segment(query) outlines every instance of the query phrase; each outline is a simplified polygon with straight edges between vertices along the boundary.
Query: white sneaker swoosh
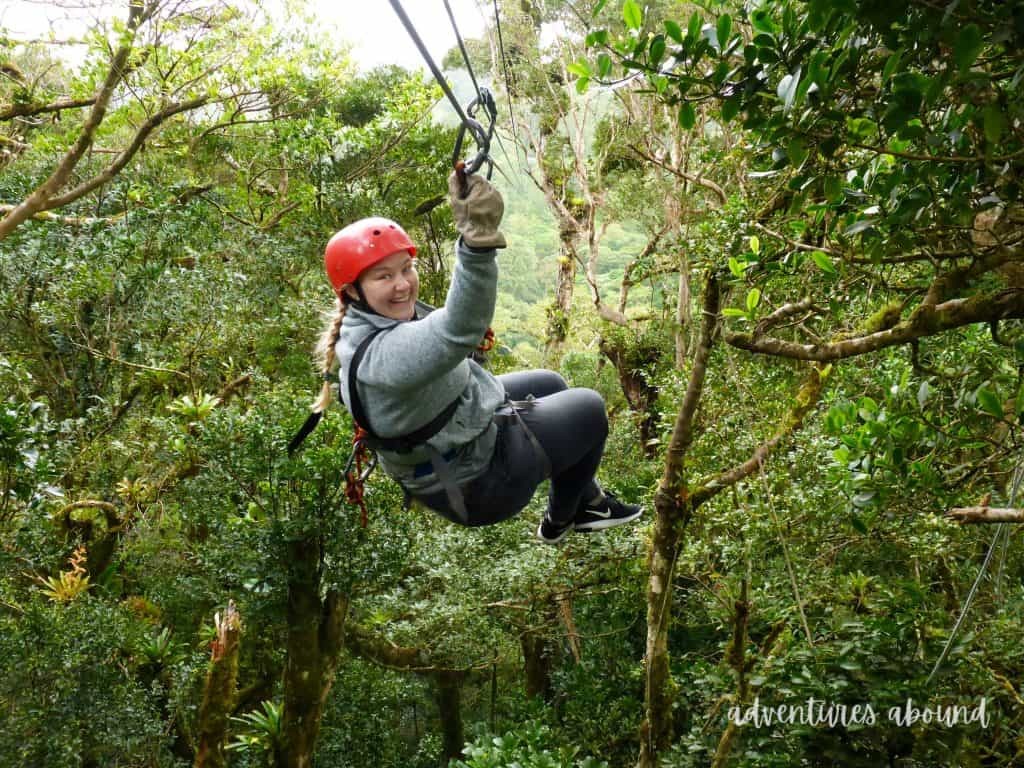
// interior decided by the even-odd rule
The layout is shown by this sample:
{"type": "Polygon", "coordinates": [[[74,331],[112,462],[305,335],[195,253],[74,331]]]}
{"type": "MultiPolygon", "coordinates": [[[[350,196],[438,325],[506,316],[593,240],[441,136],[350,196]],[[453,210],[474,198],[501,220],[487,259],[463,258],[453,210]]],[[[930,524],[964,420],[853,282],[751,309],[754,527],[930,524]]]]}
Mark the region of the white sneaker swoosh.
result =
{"type": "Polygon", "coordinates": [[[603,511],[591,508],[587,510],[589,513],[604,519],[610,519],[612,512],[609,508],[603,511]]]}

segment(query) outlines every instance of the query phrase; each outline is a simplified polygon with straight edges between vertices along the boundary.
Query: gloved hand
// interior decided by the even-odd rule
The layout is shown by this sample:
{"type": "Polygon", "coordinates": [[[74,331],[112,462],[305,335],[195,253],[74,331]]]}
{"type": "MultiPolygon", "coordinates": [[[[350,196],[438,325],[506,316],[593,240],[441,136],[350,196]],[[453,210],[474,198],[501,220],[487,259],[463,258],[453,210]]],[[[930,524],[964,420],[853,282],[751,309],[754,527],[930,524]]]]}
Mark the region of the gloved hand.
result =
{"type": "Polygon", "coordinates": [[[469,247],[480,249],[506,248],[506,239],[498,228],[503,215],[504,205],[501,195],[486,179],[477,174],[467,175],[468,193],[464,198],[460,196],[460,186],[457,173],[453,172],[449,178],[449,197],[456,228],[462,235],[464,243],[469,247]]]}

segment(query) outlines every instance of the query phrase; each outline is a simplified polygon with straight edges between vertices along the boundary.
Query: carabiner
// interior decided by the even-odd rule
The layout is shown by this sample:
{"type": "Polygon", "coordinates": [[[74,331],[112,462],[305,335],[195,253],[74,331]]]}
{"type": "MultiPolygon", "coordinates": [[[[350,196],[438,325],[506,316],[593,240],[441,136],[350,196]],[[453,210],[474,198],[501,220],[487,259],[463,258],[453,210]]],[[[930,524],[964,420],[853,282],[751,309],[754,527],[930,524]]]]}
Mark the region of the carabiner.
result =
{"type": "Polygon", "coordinates": [[[347,462],[343,471],[343,476],[348,477],[353,466],[357,461],[357,457],[364,445],[363,440],[354,440],[353,443],[351,452],[347,462]]]}
{"type": "Polygon", "coordinates": [[[372,473],[376,467],[378,462],[378,458],[376,452],[370,451],[370,460],[366,467],[358,478],[359,482],[362,483],[366,481],[372,473]]]}
{"type": "MultiPolygon", "coordinates": [[[[456,139],[452,157],[454,166],[460,173],[460,179],[464,179],[464,175],[477,172],[484,163],[488,164],[487,178],[490,179],[493,171],[493,164],[489,157],[490,145],[495,129],[497,109],[493,95],[488,88],[480,88],[478,96],[472,100],[466,109],[467,118],[460,127],[456,139]],[[461,156],[463,143],[467,132],[471,134],[478,148],[477,154],[470,160],[462,160],[461,156]],[[489,126],[485,129],[475,117],[476,112],[481,106],[487,115],[489,126]]],[[[463,183],[463,196],[467,189],[463,183]]]]}

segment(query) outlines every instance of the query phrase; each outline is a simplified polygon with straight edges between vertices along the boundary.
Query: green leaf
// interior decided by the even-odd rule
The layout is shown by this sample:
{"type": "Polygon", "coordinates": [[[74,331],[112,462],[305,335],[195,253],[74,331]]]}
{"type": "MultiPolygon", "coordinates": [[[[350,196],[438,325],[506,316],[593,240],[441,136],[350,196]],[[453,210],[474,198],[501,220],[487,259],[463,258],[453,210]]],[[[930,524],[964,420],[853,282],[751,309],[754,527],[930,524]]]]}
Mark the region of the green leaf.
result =
{"type": "Polygon", "coordinates": [[[811,258],[820,270],[830,275],[836,275],[837,271],[829,256],[823,252],[819,251],[815,251],[811,253],[811,258]]]}
{"type": "Polygon", "coordinates": [[[875,219],[871,218],[866,218],[857,221],[843,231],[843,235],[850,236],[858,234],[874,227],[875,223],[875,219]]]}
{"type": "Polygon", "coordinates": [[[688,102],[684,102],[680,108],[679,113],[679,126],[685,130],[689,130],[694,127],[696,120],[696,115],[693,106],[688,102]]]}
{"type": "Polygon", "coordinates": [[[839,202],[842,198],[842,180],[839,176],[831,175],[824,180],[824,193],[827,200],[831,202],[839,202]]]}
{"type": "Polygon", "coordinates": [[[575,83],[575,87],[578,94],[582,95],[588,90],[589,86],[590,78],[588,77],[579,77],[575,83]]]}
{"type": "Polygon", "coordinates": [[[681,45],[684,41],[682,30],[679,24],[670,20],[664,21],[664,26],[667,34],[672,40],[681,45]]]}
{"type": "Polygon", "coordinates": [[[635,0],[625,0],[623,7],[623,19],[627,27],[632,30],[638,30],[642,27],[643,21],[643,11],[635,0]]]}
{"type": "Polygon", "coordinates": [[[894,73],[901,62],[905,49],[906,48],[901,48],[889,56],[883,69],[882,76],[882,81],[883,85],[887,83],[894,73]]]}
{"type": "Polygon", "coordinates": [[[853,504],[859,508],[870,506],[875,498],[876,492],[872,490],[870,491],[864,491],[855,495],[853,499],[853,504]]]}
{"type": "Polygon", "coordinates": [[[729,37],[731,33],[731,15],[725,14],[718,18],[716,28],[717,38],[720,49],[724,51],[727,45],[729,37]]]}
{"type": "Polygon", "coordinates": [[[1003,419],[1003,414],[1002,403],[997,393],[987,387],[983,386],[976,391],[976,394],[978,403],[983,411],[997,419],[1003,419]]]}
{"type": "Polygon", "coordinates": [[[752,288],[748,293],[746,297],[746,306],[749,313],[752,313],[759,303],[761,298],[761,294],[760,290],[756,288],[752,288]]]}
{"type": "Polygon", "coordinates": [[[703,25],[703,18],[697,13],[693,13],[688,23],[687,40],[695,42],[699,39],[703,25]]]}
{"type": "Polygon", "coordinates": [[[760,243],[759,239],[755,234],[749,238],[749,248],[752,253],[756,255],[760,254],[760,243]]]}
{"type": "Polygon", "coordinates": [[[930,395],[930,387],[928,381],[924,380],[921,384],[918,390],[917,397],[917,401],[920,409],[923,410],[930,395]]]}
{"type": "Polygon", "coordinates": [[[758,32],[769,34],[775,34],[777,31],[777,27],[771,18],[770,13],[763,7],[754,11],[751,15],[751,22],[754,29],[758,32]]]}
{"type": "Polygon", "coordinates": [[[740,108],[740,99],[738,98],[733,98],[727,99],[722,103],[721,112],[722,119],[726,123],[730,122],[738,113],[740,108]]]}
{"type": "Polygon", "coordinates": [[[650,64],[655,67],[659,65],[664,55],[666,49],[666,45],[664,36],[659,34],[654,37],[650,43],[649,56],[650,64]]]}
{"type": "Polygon", "coordinates": [[[728,261],[728,266],[731,273],[738,278],[742,278],[745,270],[743,265],[734,257],[730,257],[728,261]]]}
{"type": "Polygon", "coordinates": [[[783,103],[783,108],[786,113],[792,108],[800,82],[802,69],[799,65],[792,74],[788,74],[782,78],[777,87],[777,94],[779,98],[783,103]]]}
{"type": "Polygon", "coordinates": [[[593,74],[589,63],[582,59],[568,64],[566,68],[569,73],[576,75],[579,77],[591,77],[593,74]]]}
{"type": "Polygon", "coordinates": [[[722,312],[725,317],[737,317],[746,318],[748,313],[740,309],[729,307],[731,308],[724,308],[722,312]]]}
{"type": "Polygon", "coordinates": [[[593,9],[591,13],[592,17],[596,17],[603,9],[607,1],[608,0],[598,0],[593,9]]]}
{"type": "Polygon", "coordinates": [[[982,33],[977,25],[972,23],[964,27],[959,34],[954,49],[954,60],[959,71],[964,72],[972,66],[983,47],[982,33]]]}
{"type": "Polygon", "coordinates": [[[602,53],[597,56],[598,72],[599,77],[605,78],[610,74],[612,67],[612,58],[606,53],[602,53]]]}
{"type": "Polygon", "coordinates": [[[986,139],[993,144],[998,143],[1004,132],[1007,126],[1007,119],[1006,114],[998,104],[994,103],[990,103],[985,109],[983,115],[984,131],[986,139]]]}
{"type": "Polygon", "coordinates": [[[789,143],[787,147],[787,152],[790,162],[793,166],[800,166],[808,156],[808,152],[804,140],[800,137],[795,137],[789,143]]]}

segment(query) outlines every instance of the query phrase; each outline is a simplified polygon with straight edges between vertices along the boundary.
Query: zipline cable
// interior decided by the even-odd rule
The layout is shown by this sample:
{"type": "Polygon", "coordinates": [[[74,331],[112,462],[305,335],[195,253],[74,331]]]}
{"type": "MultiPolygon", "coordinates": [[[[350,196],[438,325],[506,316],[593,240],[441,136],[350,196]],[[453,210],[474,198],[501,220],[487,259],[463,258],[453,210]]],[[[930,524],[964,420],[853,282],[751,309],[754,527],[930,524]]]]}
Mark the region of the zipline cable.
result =
{"type": "Polygon", "coordinates": [[[453,13],[450,5],[449,0],[443,0],[445,8],[451,23],[458,45],[463,57],[469,76],[478,99],[483,100],[480,87],[477,82],[471,62],[462,37],[460,33],[453,13]]]}
{"type": "MultiPolygon", "coordinates": [[[[948,655],[959,630],[967,614],[977,592],[985,573],[1002,538],[1009,535],[1009,523],[997,523],[997,529],[993,537],[977,576],[965,600],[964,604],[941,653],[926,681],[926,685],[930,684],[948,655]]],[[[1023,454],[1015,469],[1009,502],[1010,507],[1014,507],[1019,486],[1024,476],[1024,468],[1022,464],[1024,460],[1023,454]]]]}
{"type": "Polygon", "coordinates": [[[509,113],[513,136],[516,140],[518,146],[518,138],[512,105],[513,101],[513,91],[510,76],[510,70],[504,47],[500,21],[499,9],[497,0],[493,0],[495,23],[498,39],[499,53],[500,53],[506,88],[506,92],[509,100],[509,113]]]}
{"type": "MultiPolygon", "coordinates": [[[[493,96],[487,88],[478,88],[477,95],[464,111],[451,90],[443,74],[430,55],[399,0],[390,0],[391,5],[431,71],[435,79],[454,108],[462,123],[457,137],[453,154],[453,163],[459,183],[462,198],[468,194],[468,186],[467,175],[477,172],[484,163],[488,164],[488,179],[493,169],[493,162],[489,159],[490,141],[494,134],[497,111],[493,96]],[[473,160],[465,161],[459,157],[466,132],[472,136],[479,149],[473,160]],[[482,106],[489,120],[489,128],[485,129],[481,123],[474,119],[475,110],[482,106]]],[[[456,26],[456,31],[467,67],[471,67],[467,55],[456,26]]]]}
{"type": "Polygon", "coordinates": [[[389,0],[392,7],[405,27],[442,90],[451,103],[457,114],[464,125],[469,125],[469,119],[448,85],[446,80],[420,38],[414,26],[402,7],[400,0],[389,0]]]}

